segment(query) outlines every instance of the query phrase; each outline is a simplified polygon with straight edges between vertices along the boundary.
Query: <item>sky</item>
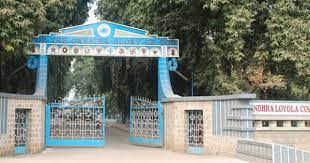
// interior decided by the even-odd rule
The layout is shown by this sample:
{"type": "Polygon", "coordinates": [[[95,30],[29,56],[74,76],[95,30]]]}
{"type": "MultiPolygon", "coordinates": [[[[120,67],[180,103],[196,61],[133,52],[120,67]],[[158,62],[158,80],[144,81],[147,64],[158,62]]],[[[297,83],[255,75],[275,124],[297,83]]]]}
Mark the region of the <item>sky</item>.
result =
{"type": "Polygon", "coordinates": [[[94,3],[90,5],[91,8],[88,13],[89,16],[84,24],[88,24],[98,22],[99,20],[95,15],[95,11],[97,7],[97,1],[94,1],[94,3]]]}

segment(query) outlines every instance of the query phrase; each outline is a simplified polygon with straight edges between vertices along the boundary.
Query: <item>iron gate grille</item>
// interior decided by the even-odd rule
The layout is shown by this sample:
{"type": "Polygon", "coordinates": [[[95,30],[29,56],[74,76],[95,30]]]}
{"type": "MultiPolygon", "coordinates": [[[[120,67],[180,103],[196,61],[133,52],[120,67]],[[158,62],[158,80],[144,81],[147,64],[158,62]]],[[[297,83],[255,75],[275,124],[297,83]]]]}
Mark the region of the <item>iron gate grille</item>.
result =
{"type": "Polygon", "coordinates": [[[130,109],[130,142],[134,144],[144,145],[151,146],[162,146],[163,128],[163,119],[162,114],[163,110],[161,104],[158,102],[153,101],[143,98],[137,97],[133,97],[131,98],[130,109]]]}
{"type": "Polygon", "coordinates": [[[105,142],[105,97],[100,97],[98,98],[87,98],[68,101],[63,101],[60,103],[54,103],[47,106],[47,129],[46,134],[47,146],[81,146],[100,147],[104,146],[105,142]]]}
{"type": "Polygon", "coordinates": [[[27,116],[28,118],[27,110],[23,109],[16,109],[15,116],[15,150],[15,154],[22,154],[26,153],[27,135],[27,116]]]}
{"type": "Polygon", "coordinates": [[[51,127],[50,138],[53,139],[66,139],[70,140],[89,139],[102,139],[103,135],[102,130],[103,130],[102,117],[102,108],[95,108],[84,107],[78,108],[72,108],[64,106],[65,107],[51,107],[51,118],[50,129],[51,127]]]}
{"type": "Polygon", "coordinates": [[[187,133],[186,137],[187,151],[190,153],[197,154],[201,154],[205,151],[203,151],[204,147],[204,143],[203,136],[204,138],[203,129],[203,111],[201,110],[187,110],[185,116],[186,114],[185,120],[186,118],[186,123],[185,128],[186,126],[186,133],[187,133]]]}

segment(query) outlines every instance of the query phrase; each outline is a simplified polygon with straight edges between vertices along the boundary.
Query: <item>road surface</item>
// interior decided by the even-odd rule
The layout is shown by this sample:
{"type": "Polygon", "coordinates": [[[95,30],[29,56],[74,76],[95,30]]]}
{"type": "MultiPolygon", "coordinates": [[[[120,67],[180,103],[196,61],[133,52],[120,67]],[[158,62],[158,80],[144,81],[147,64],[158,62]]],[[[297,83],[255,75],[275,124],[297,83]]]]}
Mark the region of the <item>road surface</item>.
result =
{"type": "Polygon", "coordinates": [[[107,137],[107,143],[105,148],[49,148],[43,152],[38,154],[21,155],[2,158],[0,158],[0,163],[41,163],[45,162],[52,163],[125,163],[129,162],[138,163],[147,163],[151,162],[162,163],[204,163],[208,162],[213,163],[244,163],[244,161],[232,158],[220,156],[206,156],[192,155],[184,153],[173,152],[164,150],[160,148],[150,148],[132,145],[128,141],[128,133],[118,129],[112,127],[108,127],[106,135],[107,137]]]}

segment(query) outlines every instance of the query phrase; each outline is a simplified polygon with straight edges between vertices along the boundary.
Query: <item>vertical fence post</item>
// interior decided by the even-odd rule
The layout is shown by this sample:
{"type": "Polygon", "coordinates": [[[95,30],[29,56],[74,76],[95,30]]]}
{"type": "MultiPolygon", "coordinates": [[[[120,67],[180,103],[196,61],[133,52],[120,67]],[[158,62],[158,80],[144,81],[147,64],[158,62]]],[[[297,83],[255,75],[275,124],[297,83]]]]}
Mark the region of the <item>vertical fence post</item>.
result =
{"type": "Polygon", "coordinates": [[[133,118],[134,118],[132,114],[132,107],[133,101],[133,97],[130,97],[130,103],[129,112],[130,116],[129,114],[130,118],[129,127],[129,135],[132,136],[131,134],[133,129],[133,118]]]}
{"type": "Polygon", "coordinates": [[[275,163],[275,145],[276,144],[272,143],[272,163],[275,163]]]}
{"type": "Polygon", "coordinates": [[[159,118],[159,123],[160,127],[159,125],[160,131],[160,143],[163,144],[164,129],[164,120],[163,115],[164,117],[163,108],[163,107],[160,101],[159,100],[157,105],[158,105],[159,116],[158,114],[159,118]]]}
{"type": "Polygon", "coordinates": [[[50,105],[46,104],[45,107],[45,148],[49,145],[50,135],[50,119],[51,119],[50,115],[51,109],[50,105]]]}
{"type": "Polygon", "coordinates": [[[102,118],[102,127],[103,137],[104,145],[105,147],[106,140],[105,129],[106,125],[105,110],[105,105],[106,107],[105,102],[105,97],[106,96],[102,97],[102,115],[103,113],[102,118]]]}

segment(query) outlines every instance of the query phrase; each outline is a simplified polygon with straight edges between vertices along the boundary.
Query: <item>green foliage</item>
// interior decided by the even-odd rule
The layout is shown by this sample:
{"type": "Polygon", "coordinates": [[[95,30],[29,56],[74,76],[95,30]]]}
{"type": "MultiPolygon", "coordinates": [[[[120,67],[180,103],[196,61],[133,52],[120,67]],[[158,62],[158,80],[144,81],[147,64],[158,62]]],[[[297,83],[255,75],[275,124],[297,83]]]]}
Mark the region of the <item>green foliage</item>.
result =
{"type": "Polygon", "coordinates": [[[72,70],[66,80],[66,88],[75,90],[76,96],[84,96],[105,94],[107,101],[107,110],[108,114],[113,114],[120,111],[127,115],[128,111],[130,96],[144,96],[152,99],[156,99],[156,94],[157,90],[156,83],[157,85],[156,78],[157,75],[156,70],[156,60],[154,59],[108,58],[91,58],[80,57],[74,59],[72,70]]]}
{"type": "Polygon", "coordinates": [[[73,60],[72,68],[66,80],[66,88],[69,89],[73,89],[75,90],[76,96],[81,96],[96,95],[100,94],[100,92],[98,84],[99,84],[96,80],[95,71],[96,67],[94,65],[95,60],[91,57],[83,58],[85,57],[78,57],[73,60]]]}
{"type": "MultiPolygon", "coordinates": [[[[40,24],[46,20],[44,6],[42,2],[37,0],[24,1],[6,0],[2,0],[0,3],[0,23],[1,21],[0,30],[0,39],[1,41],[0,48],[6,52],[13,53],[21,47],[25,46],[25,43],[30,42],[31,38],[35,34],[35,30],[37,29],[39,24],[40,24]]],[[[1,53],[3,56],[2,52],[1,53]]]]}
{"type": "MultiPolygon", "coordinates": [[[[181,54],[179,71],[189,77],[194,74],[195,95],[214,95],[238,93],[257,93],[261,98],[276,99],[310,99],[310,81],[309,28],[309,0],[303,1],[264,1],[252,0],[244,1],[222,0],[187,1],[143,0],[99,0],[97,14],[102,19],[113,21],[148,30],[152,34],[156,34],[180,39],[181,54]]],[[[174,91],[182,95],[189,95],[191,85],[172,73],[174,91]]]]}
{"type": "MultiPolygon", "coordinates": [[[[179,64],[178,70],[193,80],[196,95],[215,95],[239,93],[257,93],[261,98],[272,99],[303,99],[308,100],[310,96],[310,57],[309,53],[310,45],[309,37],[310,33],[310,4],[309,0],[299,1],[283,1],[251,0],[244,1],[222,0],[195,0],[191,1],[185,0],[99,0],[96,13],[102,19],[107,20],[148,30],[152,34],[180,39],[181,56],[178,60],[179,64]]],[[[57,32],[59,28],[80,24],[84,22],[87,16],[89,0],[30,0],[26,1],[2,0],[0,4],[0,91],[18,93],[33,93],[35,82],[35,71],[24,70],[26,59],[25,52],[32,37],[39,33],[57,32]],[[18,73],[11,75],[17,68],[22,68],[18,73]]],[[[71,88],[75,88],[78,95],[104,94],[108,95],[108,108],[120,108],[125,114],[128,112],[129,96],[145,96],[155,100],[157,89],[157,78],[156,59],[106,58],[75,58],[74,71],[69,73],[72,57],[50,57],[49,62],[48,95],[50,100],[65,96],[71,88]]],[[[182,95],[190,95],[191,89],[190,84],[175,74],[171,73],[173,88],[176,93],[182,95]]]]}
{"type": "MultiPolygon", "coordinates": [[[[32,38],[39,33],[57,32],[59,28],[80,24],[84,22],[88,15],[88,8],[87,4],[92,0],[18,0],[1,0],[0,3],[0,91],[4,92],[21,93],[34,93],[35,77],[35,72],[24,68],[27,58],[26,53],[28,44],[30,45],[32,38]],[[12,76],[9,75],[20,67],[23,69],[12,76]]],[[[70,66],[70,58],[65,59],[57,57],[49,57],[49,76],[48,80],[49,90],[49,99],[65,95],[68,90],[64,88],[64,84],[63,83],[67,72],[70,66]]]]}

